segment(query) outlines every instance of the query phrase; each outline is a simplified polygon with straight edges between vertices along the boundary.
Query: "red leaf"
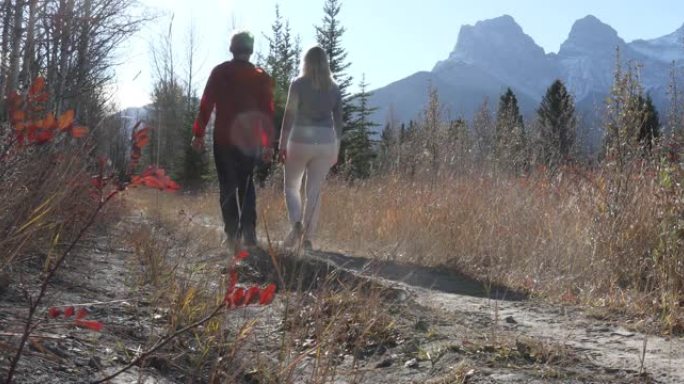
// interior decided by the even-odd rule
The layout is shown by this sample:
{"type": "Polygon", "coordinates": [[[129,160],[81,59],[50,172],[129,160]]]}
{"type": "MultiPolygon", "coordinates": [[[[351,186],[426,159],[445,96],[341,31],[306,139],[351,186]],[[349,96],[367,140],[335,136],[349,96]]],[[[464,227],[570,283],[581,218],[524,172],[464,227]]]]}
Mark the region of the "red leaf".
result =
{"type": "Polygon", "coordinates": [[[235,256],[236,260],[242,260],[246,259],[249,255],[249,252],[246,250],[239,250],[236,254],[235,256]]]}
{"type": "Polygon", "coordinates": [[[231,296],[231,306],[236,307],[244,305],[245,293],[246,292],[244,288],[239,287],[234,290],[234,291],[231,296]]]}
{"type": "Polygon", "coordinates": [[[53,129],[57,128],[57,121],[53,113],[49,113],[43,122],[43,127],[47,129],[53,129]]]}
{"type": "Polygon", "coordinates": [[[61,310],[57,308],[53,307],[52,307],[48,309],[48,314],[50,318],[56,318],[61,314],[61,310]]]}
{"type": "Polygon", "coordinates": [[[11,118],[12,122],[16,124],[16,123],[20,122],[25,121],[26,117],[26,112],[22,110],[17,110],[12,113],[11,118]]]}
{"type": "Polygon", "coordinates": [[[270,284],[260,292],[259,303],[261,305],[266,305],[270,304],[273,300],[275,294],[276,288],[275,284],[270,284]]]}
{"type": "Polygon", "coordinates": [[[91,178],[91,183],[93,186],[94,187],[99,190],[103,189],[104,185],[103,178],[100,176],[95,176],[91,178]]]}
{"type": "Polygon", "coordinates": [[[45,86],[45,79],[41,76],[37,76],[34,80],[29,90],[29,94],[30,96],[34,96],[43,91],[45,86]]]}
{"type": "Polygon", "coordinates": [[[163,190],[164,188],[164,183],[154,176],[144,176],[143,179],[143,184],[148,187],[163,190]]]}
{"type": "Polygon", "coordinates": [[[85,308],[79,308],[79,309],[76,314],[76,320],[80,320],[86,317],[89,313],[85,308]]]}
{"type": "MultiPolygon", "coordinates": [[[[172,191],[179,190],[180,186],[167,175],[164,169],[150,166],[139,175],[132,176],[132,185],[142,185],[164,191],[172,191]]],[[[136,155],[136,150],[132,152],[136,155]]]]}
{"type": "MultiPolygon", "coordinates": [[[[49,96],[47,92],[42,92],[38,94],[32,97],[32,98],[34,102],[43,103],[47,102],[49,98],[49,96]]],[[[34,106],[34,109],[37,110],[41,110],[44,108],[41,108],[34,106]]]]}
{"type": "Polygon", "coordinates": [[[41,129],[31,137],[31,141],[36,143],[37,144],[44,144],[50,141],[54,138],[54,135],[52,131],[48,130],[41,129]]]}
{"type": "Polygon", "coordinates": [[[63,131],[70,127],[73,123],[74,117],[74,110],[71,109],[66,111],[59,117],[58,122],[58,128],[63,131]]]}
{"type": "Polygon", "coordinates": [[[257,299],[260,293],[260,288],[256,286],[251,286],[246,292],[244,301],[245,305],[247,305],[251,304],[253,300],[257,299]]]}
{"type": "Polygon", "coordinates": [[[82,328],[86,328],[95,331],[99,332],[103,329],[103,325],[102,323],[98,321],[93,321],[76,319],[75,322],[76,325],[82,328]]]}
{"type": "Polygon", "coordinates": [[[26,128],[26,124],[23,122],[17,122],[14,126],[16,132],[21,132],[25,130],[26,128]]]}
{"type": "Polygon", "coordinates": [[[88,133],[89,131],[87,127],[81,126],[76,126],[71,129],[71,133],[72,137],[76,138],[80,138],[85,137],[88,133]]]}
{"type": "Polygon", "coordinates": [[[180,185],[176,183],[176,182],[172,180],[168,180],[168,181],[165,188],[168,191],[176,191],[180,190],[180,185]]]}
{"type": "Polygon", "coordinates": [[[68,318],[74,315],[75,311],[75,309],[72,305],[64,310],[64,315],[67,319],[68,318]]]}
{"type": "Polygon", "coordinates": [[[145,147],[149,142],[150,139],[149,134],[149,129],[150,128],[146,127],[141,129],[133,132],[133,146],[138,148],[141,149],[145,147]]]}

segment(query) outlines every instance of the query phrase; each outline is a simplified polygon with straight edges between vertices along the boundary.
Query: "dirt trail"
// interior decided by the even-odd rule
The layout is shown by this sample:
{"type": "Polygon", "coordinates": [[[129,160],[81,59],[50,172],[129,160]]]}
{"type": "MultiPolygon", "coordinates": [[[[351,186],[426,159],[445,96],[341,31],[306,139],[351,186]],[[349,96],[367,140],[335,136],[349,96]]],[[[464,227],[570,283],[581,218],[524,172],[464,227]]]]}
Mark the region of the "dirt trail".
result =
{"type": "MultiPolygon", "coordinates": [[[[579,309],[551,305],[531,300],[504,287],[486,286],[468,277],[438,269],[418,267],[323,252],[309,252],[296,258],[297,262],[309,262],[313,268],[326,274],[341,268],[350,276],[359,276],[392,288],[394,313],[401,342],[382,351],[355,362],[350,355],[341,356],[336,376],[329,383],[441,383],[462,382],[457,378],[468,372],[468,384],[516,383],[684,383],[684,340],[680,337],[671,340],[628,331],[620,326],[590,318],[579,309]],[[644,339],[648,340],[643,368],[647,375],[639,375],[644,339]]],[[[54,282],[47,303],[103,303],[88,306],[92,318],[104,321],[106,329],[101,333],[93,333],[64,325],[49,329],[51,337],[31,346],[22,360],[17,383],[55,383],[88,382],[116,370],[129,361],[131,355],[155,338],[163,327],[163,319],[132,282],[131,268],[139,265],[130,249],[124,248],[116,241],[94,239],[73,258],[54,282]]],[[[269,308],[230,312],[225,315],[227,324],[254,317],[258,333],[267,336],[244,348],[257,355],[278,356],[278,316],[284,309],[280,299],[269,308]]],[[[111,383],[182,383],[197,382],[184,372],[162,367],[136,368],[111,383]]],[[[0,330],[15,332],[23,302],[19,291],[14,290],[0,297],[0,330]]],[[[219,281],[221,268],[227,259],[225,253],[216,253],[191,262],[204,265],[207,279],[219,281]]],[[[315,359],[306,357],[297,367],[293,383],[308,382],[315,359]]],[[[118,239],[123,232],[115,230],[109,238],[118,239]]],[[[271,257],[264,257],[266,265],[259,269],[267,269],[271,257]]],[[[256,382],[247,379],[235,382],[256,382]]]]}
{"type": "MultiPolygon", "coordinates": [[[[647,373],[650,381],[661,383],[684,383],[684,337],[667,338],[630,331],[619,325],[590,318],[580,309],[525,300],[524,295],[508,291],[501,287],[487,287],[465,276],[449,273],[438,269],[401,265],[389,262],[377,262],[331,253],[318,252],[313,256],[330,261],[343,268],[383,280],[392,285],[404,289],[412,295],[416,301],[432,309],[452,315],[454,319],[469,328],[483,330],[499,329],[509,335],[538,339],[585,357],[606,374],[620,372],[636,375],[641,371],[643,358],[643,372],[647,373]]],[[[511,383],[523,378],[513,375],[511,383]]],[[[498,382],[510,382],[503,376],[498,382]]]]}

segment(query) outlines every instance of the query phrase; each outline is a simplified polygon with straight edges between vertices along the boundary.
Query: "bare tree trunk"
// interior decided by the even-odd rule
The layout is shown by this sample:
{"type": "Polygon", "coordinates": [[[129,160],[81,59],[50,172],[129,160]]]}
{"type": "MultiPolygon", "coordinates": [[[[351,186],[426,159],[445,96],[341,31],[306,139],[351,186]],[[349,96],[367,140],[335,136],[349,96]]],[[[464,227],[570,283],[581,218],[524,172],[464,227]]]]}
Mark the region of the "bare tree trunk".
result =
{"type": "Polygon", "coordinates": [[[11,0],[5,0],[2,5],[3,16],[2,19],[2,42],[0,48],[0,92],[5,92],[6,88],[6,80],[8,65],[10,43],[10,36],[12,17],[12,11],[11,0]]]}
{"type": "Polygon", "coordinates": [[[17,0],[15,4],[14,17],[14,21],[12,37],[12,45],[10,53],[7,84],[6,89],[6,93],[18,87],[18,81],[23,34],[23,19],[24,9],[26,1],[24,0],[17,0]]]}
{"type": "Polygon", "coordinates": [[[84,97],[89,97],[87,90],[88,86],[88,75],[92,69],[88,57],[88,52],[90,48],[90,42],[92,33],[91,29],[92,23],[91,19],[92,15],[92,0],[84,0],[82,7],[83,17],[79,24],[81,28],[77,50],[76,79],[76,85],[77,89],[75,97],[78,108],[76,112],[81,117],[88,115],[88,107],[89,103],[85,100],[78,100],[84,97]]]}
{"type": "Polygon", "coordinates": [[[60,42],[63,31],[63,14],[66,7],[64,0],[59,0],[59,5],[55,14],[53,9],[49,9],[43,21],[46,35],[45,38],[45,54],[47,58],[46,66],[47,70],[47,83],[49,87],[50,93],[53,97],[50,101],[51,105],[50,109],[55,109],[56,101],[54,98],[60,96],[57,94],[58,86],[58,77],[60,72],[58,67],[60,42]]]}
{"type": "Polygon", "coordinates": [[[72,27],[74,12],[74,0],[66,0],[65,6],[63,10],[61,27],[62,29],[59,42],[59,80],[57,92],[54,97],[57,97],[57,113],[62,113],[64,108],[64,103],[66,95],[66,83],[69,76],[70,69],[69,66],[69,58],[71,51],[70,43],[71,44],[72,27]]]}
{"type": "Polygon", "coordinates": [[[28,19],[26,34],[26,42],[22,70],[23,77],[28,84],[35,76],[34,69],[35,53],[36,51],[35,46],[36,24],[37,0],[29,0],[28,19]]]}

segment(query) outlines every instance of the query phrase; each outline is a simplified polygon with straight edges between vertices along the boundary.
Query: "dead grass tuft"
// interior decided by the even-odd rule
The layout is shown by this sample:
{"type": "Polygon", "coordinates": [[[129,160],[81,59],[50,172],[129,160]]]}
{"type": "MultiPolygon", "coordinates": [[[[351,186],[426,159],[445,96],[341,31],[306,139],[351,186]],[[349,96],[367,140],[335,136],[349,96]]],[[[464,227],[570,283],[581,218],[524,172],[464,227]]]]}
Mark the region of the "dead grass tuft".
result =
{"type": "MultiPolygon", "coordinates": [[[[655,164],[639,162],[622,174],[607,168],[592,169],[566,168],[552,176],[542,171],[523,176],[474,172],[430,178],[412,178],[402,175],[380,176],[352,185],[333,180],[326,185],[323,199],[319,245],[323,248],[373,256],[381,259],[432,266],[445,266],[493,283],[500,283],[557,301],[568,303],[581,302],[620,310],[626,308],[632,313],[643,316],[656,312],[664,330],[680,330],[684,321],[681,305],[684,299],[684,241],[682,229],[684,225],[684,186],[675,180],[684,178],[681,166],[669,163],[655,164]]],[[[263,219],[279,237],[287,227],[282,191],[277,184],[260,191],[260,204],[267,209],[263,219]]]]}

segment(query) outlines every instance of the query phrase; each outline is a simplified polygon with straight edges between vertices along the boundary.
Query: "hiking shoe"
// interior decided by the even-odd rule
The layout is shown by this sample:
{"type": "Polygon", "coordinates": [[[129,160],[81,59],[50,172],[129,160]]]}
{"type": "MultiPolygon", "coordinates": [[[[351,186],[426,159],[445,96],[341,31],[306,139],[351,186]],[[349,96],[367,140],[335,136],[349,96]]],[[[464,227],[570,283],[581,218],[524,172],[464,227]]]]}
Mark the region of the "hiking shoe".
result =
{"type": "Polygon", "coordinates": [[[283,245],[289,248],[294,246],[298,242],[301,237],[303,233],[303,226],[301,222],[296,222],[285,239],[283,245]]]}

